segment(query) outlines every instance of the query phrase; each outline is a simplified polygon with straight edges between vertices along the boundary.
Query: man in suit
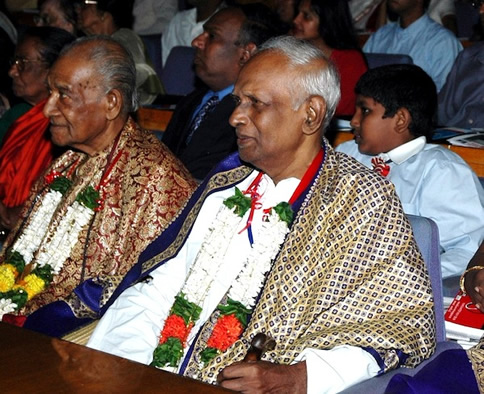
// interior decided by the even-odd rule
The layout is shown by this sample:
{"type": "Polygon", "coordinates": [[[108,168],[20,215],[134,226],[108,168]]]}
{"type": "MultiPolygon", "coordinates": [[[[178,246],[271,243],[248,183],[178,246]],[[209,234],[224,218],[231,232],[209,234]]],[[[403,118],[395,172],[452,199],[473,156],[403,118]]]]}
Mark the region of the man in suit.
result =
{"type": "Polygon", "coordinates": [[[235,132],[228,120],[236,105],[230,95],[241,68],[264,41],[278,33],[277,19],[268,8],[260,4],[252,4],[244,6],[224,8],[213,15],[204,25],[204,31],[191,42],[196,51],[194,62],[196,74],[206,87],[197,89],[180,101],[164,135],[162,140],[180,159],[196,179],[201,180],[205,177],[215,164],[229,154],[237,150],[235,132]]]}

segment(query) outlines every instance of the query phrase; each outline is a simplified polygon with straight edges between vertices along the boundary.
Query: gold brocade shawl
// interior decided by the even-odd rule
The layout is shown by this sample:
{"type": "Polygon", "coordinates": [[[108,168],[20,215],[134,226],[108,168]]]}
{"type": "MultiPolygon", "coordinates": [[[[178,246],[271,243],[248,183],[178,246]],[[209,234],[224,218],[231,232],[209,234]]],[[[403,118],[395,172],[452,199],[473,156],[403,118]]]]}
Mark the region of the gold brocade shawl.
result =
{"type": "MultiPolygon", "coordinates": [[[[195,188],[195,184],[188,172],[183,166],[153,134],[140,129],[130,118],[121,133],[117,147],[114,141],[102,151],[92,157],[77,151],[68,151],[53,163],[46,173],[54,170],[59,171],[66,175],[66,169],[79,160],[72,177],[73,184],[57,208],[48,229],[48,234],[52,234],[69,206],[73,203],[78,193],[89,185],[96,187],[109,164],[108,159],[110,152],[114,158],[121,150],[121,155],[108,176],[103,209],[96,213],[90,227],[86,226],[81,232],[78,240],[59,274],[54,276],[54,280],[48,288],[28,302],[20,312],[27,315],[45,305],[57,300],[65,300],[77,285],[90,278],[94,278],[112,291],[125,273],[136,263],[139,255],[143,250],[175,217],[195,188]]],[[[22,214],[26,224],[31,217],[30,208],[38,209],[42,198],[47,192],[46,183],[43,177],[36,182],[22,214]]],[[[83,305],[79,305],[72,301],[71,305],[78,317],[90,316],[95,317],[92,312],[83,305]]],[[[3,261],[5,251],[17,239],[20,223],[7,240],[1,257],[3,261]]]]}
{"type": "MultiPolygon", "coordinates": [[[[267,333],[277,341],[276,349],[265,354],[263,359],[277,363],[289,364],[306,348],[328,349],[345,344],[372,349],[386,371],[397,367],[401,363],[412,368],[432,354],[435,347],[435,329],[432,293],[427,271],[398,198],[391,183],[342,153],[335,153],[327,143],[325,161],[295,219],[292,227],[273,265],[247,328],[240,339],[224,353],[203,367],[199,359],[217,316],[216,311],[201,330],[184,375],[213,383],[221,369],[243,358],[254,335],[260,332],[267,333]]],[[[206,194],[211,190],[237,184],[251,172],[250,168],[242,166],[216,175],[208,182],[207,188],[188,215],[179,235],[171,246],[146,264],[146,270],[161,258],[169,258],[182,244],[188,234],[206,194]]]]}

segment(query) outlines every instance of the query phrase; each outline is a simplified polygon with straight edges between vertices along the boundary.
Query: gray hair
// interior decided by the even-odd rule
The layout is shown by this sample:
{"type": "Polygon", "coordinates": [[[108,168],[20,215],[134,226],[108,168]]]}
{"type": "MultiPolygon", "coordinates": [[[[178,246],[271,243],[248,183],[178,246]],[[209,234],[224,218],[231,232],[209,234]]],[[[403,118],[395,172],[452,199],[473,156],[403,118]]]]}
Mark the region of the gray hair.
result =
{"type": "Polygon", "coordinates": [[[326,113],[323,122],[323,131],[327,128],[333,116],[341,96],[340,89],[340,80],[339,73],[335,66],[323,53],[323,52],[308,42],[289,36],[281,36],[270,39],[260,47],[258,54],[269,51],[277,52],[287,57],[290,66],[298,71],[297,76],[289,88],[292,90],[293,101],[292,105],[295,110],[311,95],[320,96],[325,100],[326,106],[326,113]],[[314,67],[322,60],[327,63],[327,67],[314,67]],[[305,67],[303,70],[301,66],[305,67]]]}
{"type": "Polygon", "coordinates": [[[60,56],[66,55],[76,51],[76,48],[80,47],[92,42],[96,44],[90,46],[87,57],[93,64],[96,69],[96,73],[101,77],[106,93],[114,89],[120,90],[123,100],[122,111],[125,113],[135,112],[138,107],[138,97],[136,89],[136,70],[134,62],[128,51],[120,44],[109,36],[87,36],[78,39],[63,49],[60,56]]]}

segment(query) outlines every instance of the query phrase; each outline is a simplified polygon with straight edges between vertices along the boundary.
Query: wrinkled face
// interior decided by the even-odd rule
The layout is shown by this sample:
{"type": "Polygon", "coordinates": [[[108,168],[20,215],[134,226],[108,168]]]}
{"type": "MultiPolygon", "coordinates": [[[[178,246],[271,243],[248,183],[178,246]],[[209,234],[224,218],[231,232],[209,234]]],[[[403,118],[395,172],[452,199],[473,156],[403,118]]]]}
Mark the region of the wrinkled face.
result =
{"type": "Polygon", "coordinates": [[[195,69],[197,76],[214,91],[220,90],[234,83],[237,78],[241,65],[241,57],[243,49],[238,43],[239,32],[245,18],[241,11],[230,9],[226,9],[218,12],[207,21],[204,25],[204,31],[192,41],[192,46],[197,49],[194,61],[195,69]]]}
{"type": "Polygon", "coordinates": [[[357,95],[356,102],[356,111],[351,121],[351,125],[354,129],[355,140],[358,145],[360,153],[371,155],[377,155],[384,152],[387,152],[400,144],[394,139],[395,133],[392,132],[395,121],[394,117],[383,118],[385,111],[385,107],[372,98],[360,95],[357,95]]]}
{"type": "Polygon", "coordinates": [[[397,14],[403,14],[414,9],[414,8],[418,6],[420,0],[388,0],[387,3],[389,10],[397,14]]]}
{"type": "Polygon", "coordinates": [[[319,17],[311,8],[311,4],[310,0],[303,0],[300,4],[298,9],[298,13],[293,21],[293,26],[291,30],[290,34],[297,38],[304,39],[309,41],[317,39],[320,37],[319,32],[319,17]]]}
{"type": "Polygon", "coordinates": [[[87,35],[91,35],[102,34],[103,32],[102,26],[103,22],[95,4],[83,4],[78,10],[78,18],[79,28],[87,35]]]}
{"type": "Polygon", "coordinates": [[[48,84],[50,91],[50,96],[44,108],[44,115],[50,119],[51,124],[50,129],[53,143],[60,146],[71,146],[87,153],[96,146],[95,142],[102,136],[107,127],[108,122],[106,117],[107,99],[100,77],[86,59],[86,54],[82,50],[72,54],[68,54],[59,59],[51,69],[48,78],[48,84]]]}
{"type": "Polygon", "coordinates": [[[293,161],[303,137],[302,127],[305,117],[305,112],[302,105],[296,110],[292,109],[294,96],[289,87],[295,80],[295,71],[289,68],[285,57],[279,54],[271,53],[263,53],[251,59],[241,71],[233,92],[237,105],[228,122],[236,129],[238,149],[242,160],[250,163],[269,174],[279,168],[283,168],[293,161]]]}
{"type": "Polygon", "coordinates": [[[13,92],[16,96],[21,98],[34,106],[48,95],[48,91],[46,82],[48,71],[48,67],[40,54],[39,49],[41,45],[36,38],[26,37],[23,41],[18,44],[15,53],[14,62],[9,70],[9,75],[12,79],[12,86],[13,92]]]}
{"type": "Polygon", "coordinates": [[[59,7],[58,0],[46,0],[40,8],[39,16],[36,20],[36,26],[46,26],[57,27],[65,30],[73,34],[74,34],[75,29],[72,23],[70,23],[62,13],[59,7]]]}

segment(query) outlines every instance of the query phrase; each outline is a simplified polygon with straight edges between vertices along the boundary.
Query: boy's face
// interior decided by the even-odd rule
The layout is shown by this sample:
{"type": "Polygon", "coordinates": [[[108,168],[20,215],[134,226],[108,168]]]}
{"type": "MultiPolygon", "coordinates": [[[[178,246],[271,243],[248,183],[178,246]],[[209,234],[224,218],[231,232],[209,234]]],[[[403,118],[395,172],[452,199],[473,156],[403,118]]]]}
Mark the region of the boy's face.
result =
{"type": "Polygon", "coordinates": [[[356,111],[351,121],[351,124],[355,138],[360,153],[371,155],[377,155],[381,153],[386,152],[402,144],[402,135],[396,131],[397,114],[392,117],[388,117],[384,118],[385,107],[372,98],[365,96],[357,95],[356,102],[356,111]]]}

